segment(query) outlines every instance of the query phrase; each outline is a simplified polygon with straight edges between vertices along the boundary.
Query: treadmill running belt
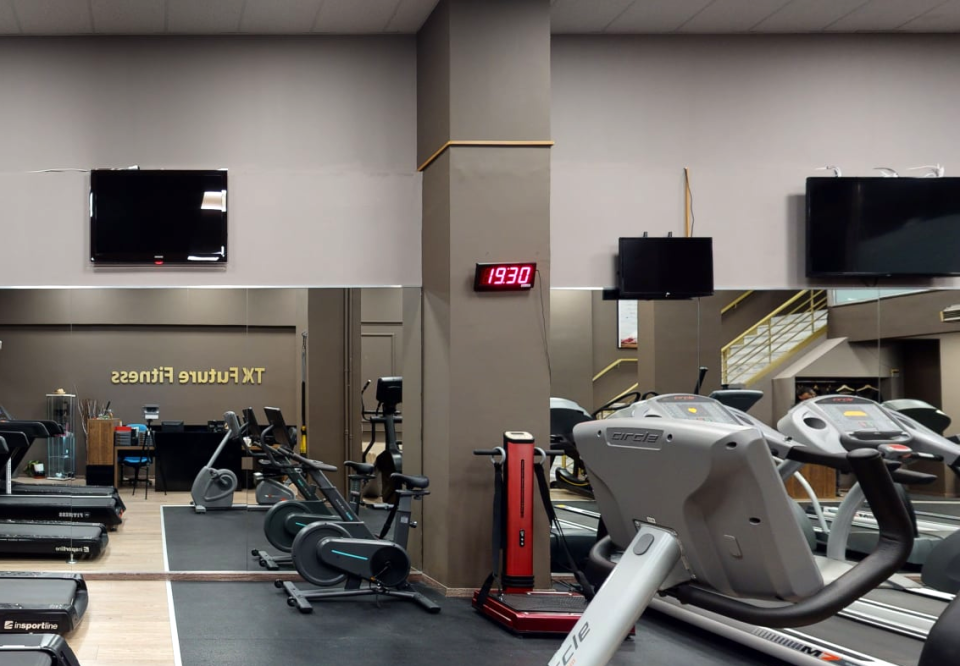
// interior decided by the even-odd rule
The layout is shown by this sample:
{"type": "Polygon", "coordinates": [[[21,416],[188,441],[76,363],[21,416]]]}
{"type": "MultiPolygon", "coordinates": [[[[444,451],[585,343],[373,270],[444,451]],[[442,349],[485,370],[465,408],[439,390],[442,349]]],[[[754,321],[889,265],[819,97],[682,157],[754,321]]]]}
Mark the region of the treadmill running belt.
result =
{"type": "Polygon", "coordinates": [[[54,663],[53,659],[49,654],[33,651],[28,652],[3,653],[1,658],[4,666],[52,666],[54,663]]]}
{"type": "Polygon", "coordinates": [[[0,579],[0,604],[16,604],[31,607],[50,605],[68,605],[74,602],[77,591],[77,584],[75,580],[31,578],[23,579],[8,580],[0,579]]]}
{"type": "Polygon", "coordinates": [[[585,598],[578,596],[544,594],[545,595],[511,594],[504,594],[501,599],[504,604],[519,612],[551,612],[582,613],[586,608],[587,603],[585,598]]]}
{"type": "Polygon", "coordinates": [[[926,597],[920,594],[914,594],[892,589],[876,589],[865,595],[866,599],[908,610],[938,617],[947,606],[947,602],[938,599],[926,597]]]}
{"type": "Polygon", "coordinates": [[[825,621],[810,626],[797,628],[797,631],[869,656],[903,666],[917,666],[923,645],[920,641],[843,618],[833,617],[825,621]]]}

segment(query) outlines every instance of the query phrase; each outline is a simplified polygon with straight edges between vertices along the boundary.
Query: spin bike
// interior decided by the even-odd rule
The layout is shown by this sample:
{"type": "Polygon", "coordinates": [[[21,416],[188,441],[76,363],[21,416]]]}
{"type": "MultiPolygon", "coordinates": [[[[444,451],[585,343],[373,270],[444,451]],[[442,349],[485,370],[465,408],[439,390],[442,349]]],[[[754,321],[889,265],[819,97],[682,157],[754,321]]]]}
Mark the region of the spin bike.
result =
{"type": "MultiPolygon", "coordinates": [[[[348,461],[343,464],[352,472],[349,476],[349,503],[345,500],[322,472],[335,471],[336,467],[307,459],[294,452],[294,440],[279,408],[265,407],[269,426],[261,432],[261,452],[265,457],[264,466],[287,477],[303,499],[281,501],[270,507],[265,516],[264,533],[269,543],[280,552],[291,553],[296,536],[305,526],[318,520],[339,519],[359,522],[357,515],[361,506],[363,486],[375,477],[375,465],[348,461]]],[[[276,556],[260,549],[250,551],[262,567],[272,570],[294,565],[291,555],[276,556]]],[[[397,512],[394,507],[385,524],[380,536],[385,537],[397,512]]]]}

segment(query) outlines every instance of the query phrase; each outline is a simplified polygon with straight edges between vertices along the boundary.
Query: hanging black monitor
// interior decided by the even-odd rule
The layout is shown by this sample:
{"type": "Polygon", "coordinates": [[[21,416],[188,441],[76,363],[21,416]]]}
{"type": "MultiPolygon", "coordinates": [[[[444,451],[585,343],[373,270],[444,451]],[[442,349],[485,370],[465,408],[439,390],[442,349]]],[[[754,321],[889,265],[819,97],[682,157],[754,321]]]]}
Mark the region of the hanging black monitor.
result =
{"type": "Polygon", "coordinates": [[[90,213],[91,222],[90,259],[97,264],[209,265],[227,263],[227,171],[171,170],[93,170],[91,174],[90,213]]]}
{"type": "Polygon", "coordinates": [[[619,238],[618,277],[619,299],[658,300],[686,299],[713,295],[714,288],[712,237],[637,237],[639,238],[619,238]]]}
{"type": "Polygon", "coordinates": [[[806,273],[808,277],[854,276],[869,277],[904,276],[926,277],[960,275],[960,178],[923,178],[844,177],[840,178],[808,178],[806,184],[806,273]]]}

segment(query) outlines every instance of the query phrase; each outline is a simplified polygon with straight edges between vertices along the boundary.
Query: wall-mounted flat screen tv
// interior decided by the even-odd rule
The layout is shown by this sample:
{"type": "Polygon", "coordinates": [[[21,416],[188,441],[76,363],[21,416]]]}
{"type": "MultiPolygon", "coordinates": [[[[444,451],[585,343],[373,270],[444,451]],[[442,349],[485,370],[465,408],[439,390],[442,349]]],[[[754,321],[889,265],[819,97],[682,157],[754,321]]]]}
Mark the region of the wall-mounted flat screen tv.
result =
{"type": "Polygon", "coordinates": [[[619,238],[618,277],[619,299],[658,300],[683,299],[713,295],[714,288],[712,237],[637,237],[639,238],[619,238]]]}
{"type": "Polygon", "coordinates": [[[904,276],[926,277],[960,275],[960,178],[923,178],[844,177],[840,178],[807,178],[806,185],[806,272],[808,277],[853,276],[871,277],[904,276]]]}
{"type": "Polygon", "coordinates": [[[227,263],[227,172],[190,170],[93,170],[91,174],[90,209],[90,260],[97,264],[156,264],[206,265],[227,263]]]}

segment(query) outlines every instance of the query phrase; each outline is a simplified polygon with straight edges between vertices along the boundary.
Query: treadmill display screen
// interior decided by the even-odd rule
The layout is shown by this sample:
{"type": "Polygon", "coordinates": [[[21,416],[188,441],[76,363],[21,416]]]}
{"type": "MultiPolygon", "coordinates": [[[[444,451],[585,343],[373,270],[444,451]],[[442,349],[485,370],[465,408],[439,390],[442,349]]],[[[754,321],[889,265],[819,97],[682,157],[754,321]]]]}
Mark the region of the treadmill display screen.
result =
{"type": "Polygon", "coordinates": [[[849,403],[847,404],[825,404],[820,405],[828,419],[836,426],[845,432],[866,431],[888,432],[895,431],[902,431],[901,427],[884,414],[882,410],[876,405],[867,403],[849,403]]]}
{"type": "Polygon", "coordinates": [[[660,407],[663,417],[690,420],[741,425],[723,406],[711,399],[706,399],[700,396],[683,394],[659,397],[651,401],[660,407]]]}

